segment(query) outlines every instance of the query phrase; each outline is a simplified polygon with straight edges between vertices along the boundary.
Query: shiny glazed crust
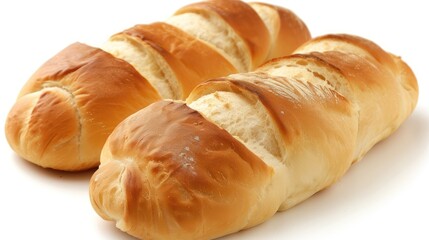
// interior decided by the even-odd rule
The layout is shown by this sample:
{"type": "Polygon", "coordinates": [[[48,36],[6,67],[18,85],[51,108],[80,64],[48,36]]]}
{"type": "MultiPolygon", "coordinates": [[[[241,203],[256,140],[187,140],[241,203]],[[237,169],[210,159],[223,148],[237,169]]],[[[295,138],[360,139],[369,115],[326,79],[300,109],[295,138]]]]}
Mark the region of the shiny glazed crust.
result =
{"type": "Polygon", "coordinates": [[[163,101],[155,103],[131,116],[119,124],[107,141],[103,149],[100,168],[94,174],[90,183],[91,201],[96,212],[105,219],[115,221],[118,228],[141,239],[212,239],[256,225],[268,219],[278,211],[286,210],[334,183],[376,143],[388,136],[411,114],[417,102],[418,88],[416,79],[409,67],[400,58],[386,52],[370,41],[356,36],[346,35],[326,35],[310,41],[298,49],[296,54],[270,61],[253,72],[237,74],[211,80],[198,85],[191,93],[185,102],[163,101]]]}
{"type": "Polygon", "coordinates": [[[5,130],[7,139],[14,150],[24,158],[43,167],[65,170],[81,170],[96,166],[99,160],[99,152],[95,149],[101,149],[107,137],[118,123],[137,110],[155,101],[161,99],[155,90],[131,65],[99,49],[93,48],[83,44],[77,43],[71,45],[43,65],[30,79],[21,92],[18,100],[9,113],[5,130]]]}
{"type": "Polygon", "coordinates": [[[310,38],[308,30],[299,18],[290,11],[269,5],[264,13],[264,21],[249,4],[239,1],[214,0],[190,5],[181,9],[165,21],[146,25],[140,24],[113,35],[100,49],[76,43],[66,48],[39,68],[23,87],[15,104],[8,115],[5,128],[6,136],[13,150],[24,159],[43,167],[69,171],[78,171],[98,166],[101,149],[107,137],[120,121],[149,104],[161,99],[185,99],[196,85],[206,80],[223,76],[241,71],[249,71],[274,55],[285,55],[310,38]],[[286,25],[291,27],[290,34],[282,34],[286,25]],[[267,28],[276,30],[270,35],[267,28]],[[288,19],[281,18],[284,14],[289,15],[288,19]],[[291,45],[279,48],[278,45],[291,45]]]}

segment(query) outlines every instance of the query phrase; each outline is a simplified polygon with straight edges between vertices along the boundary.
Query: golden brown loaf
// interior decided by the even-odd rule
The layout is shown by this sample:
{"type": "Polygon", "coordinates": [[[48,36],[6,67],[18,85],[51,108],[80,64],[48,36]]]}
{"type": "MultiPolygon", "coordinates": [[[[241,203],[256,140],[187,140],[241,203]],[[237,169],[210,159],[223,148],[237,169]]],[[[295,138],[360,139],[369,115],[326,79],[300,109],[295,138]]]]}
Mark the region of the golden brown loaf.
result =
{"type": "Polygon", "coordinates": [[[113,35],[101,49],[95,48],[79,43],[72,44],[40,67],[23,88],[7,119],[5,130],[9,144],[21,157],[43,167],[72,171],[90,168],[97,166],[101,149],[107,137],[118,123],[126,117],[147,105],[163,98],[174,99],[184,99],[197,84],[205,80],[239,72],[247,72],[271,58],[288,54],[311,37],[303,21],[287,9],[260,3],[246,3],[234,0],[215,0],[194,4],[184,7],[166,21],[145,25],[137,25],[120,33],[113,35]]]}
{"type": "Polygon", "coordinates": [[[418,90],[416,79],[409,67],[398,57],[386,52],[375,44],[359,37],[347,35],[327,35],[310,41],[297,50],[297,54],[273,60],[251,73],[236,74],[202,83],[195,88],[186,101],[163,101],[155,103],[129,117],[117,126],[108,139],[102,151],[100,168],[94,174],[90,183],[90,195],[94,209],[105,219],[115,221],[118,228],[134,236],[144,239],[211,239],[254,226],[270,218],[274,213],[291,207],[332,184],[346,172],[354,161],[359,160],[376,143],[391,134],[410,114],[416,105],[418,90]]]}

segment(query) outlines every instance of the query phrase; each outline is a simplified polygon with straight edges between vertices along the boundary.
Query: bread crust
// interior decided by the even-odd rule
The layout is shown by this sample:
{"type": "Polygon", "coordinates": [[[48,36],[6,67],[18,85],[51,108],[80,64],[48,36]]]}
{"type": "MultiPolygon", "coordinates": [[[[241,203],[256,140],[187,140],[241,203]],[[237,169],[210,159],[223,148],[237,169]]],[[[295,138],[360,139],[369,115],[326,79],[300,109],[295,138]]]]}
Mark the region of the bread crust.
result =
{"type": "Polygon", "coordinates": [[[22,157],[43,167],[65,170],[81,170],[94,167],[98,165],[101,148],[108,136],[117,124],[126,117],[160,98],[155,89],[129,64],[101,50],[79,43],[74,43],[47,62],[33,75],[21,91],[20,96],[10,112],[6,121],[5,131],[9,144],[22,157]],[[101,86],[99,80],[103,81],[101,86]]]}
{"type": "Polygon", "coordinates": [[[100,174],[94,175],[91,181],[90,191],[98,194],[91,194],[91,200],[95,210],[103,212],[103,218],[118,221],[118,227],[136,237],[146,239],[169,239],[214,238],[219,236],[219,229],[229,232],[234,232],[237,225],[244,227],[246,223],[245,219],[238,219],[236,215],[245,215],[247,209],[257,202],[258,194],[267,184],[272,171],[241,143],[225,131],[207,120],[199,113],[180,102],[161,101],[153,104],[136,114],[131,116],[113,132],[103,150],[100,174]],[[106,206],[115,206],[117,201],[123,202],[123,207],[114,209],[113,215],[106,206]],[[117,172],[118,165],[123,173],[110,177],[108,172],[117,172]],[[112,196],[110,191],[114,188],[121,189],[119,194],[112,196]],[[180,136],[180,140],[169,137],[173,135],[180,136]],[[106,181],[105,176],[112,181],[106,181]]]}
{"type": "Polygon", "coordinates": [[[255,68],[261,64],[266,60],[270,46],[270,37],[267,29],[258,14],[247,4],[241,1],[235,0],[218,0],[214,1],[208,1],[191,4],[180,9],[175,13],[178,14],[189,12],[193,12],[197,13],[204,12],[214,12],[224,19],[238,34],[245,42],[251,56],[251,68],[255,68]]]}
{"type": "Polygon", "coordinates": [[[165,23],[159,22],[148,25],[136,25],[135,27],[125,30],[123,33],[147,42],[164,57],[175,72],[182,87],[182,96],[187,96],[193,88],[203,79],[209,79],[218,77],[237,72],[237,71],[225,58],[212,48],[177,28],[165,23]]]}
{"type": "Polygon", "coordinates": [[[159,239],[179,237],[186,239],[210,239],[251,227],[269,219],[275,212],[291,208],[319,191],[328,187],[341,178],[355,161],[360,160],[371,147],[392,133],[412,112],[417,102],[418,88],[415,77],[404,62],[368,40],[349,35],[329,35],[314,39],[299,48],[297,54],[272,60],[253,72],[236,74],[210,80],[198,85],[186,100],[186,104],[166,101],[154,104],[122,122],[107,141],[102,154],[102,164],[91,180],[90,194],[94,208],[99,214],[107,219],[115,221],[120,229],[140,238],[159,239]],[[168,206],[165,196],[171,196],[174,200],[174,206],[179,206],[183,201],[175,196],[179,190],[181,196],[193,203],[188,204],[184,222],[178,220],[177,209],[168,206]],[[189,193],[189,185],[201,183],[201,176],[207,181],[221,184],[221,189],[216,185],[204,185],[204,191],[213,193],[196,196],[189,193]],[[134,218],[130,218],[126,212],[116,210],[131,194],[134,198],[147,199],[132,206],[134,218]],[[115,172],[119,168],[131,174],[133,180],[106,179],[107,172],[115,172]],[[229,168],[232,163],[241,164],[246,157],[252,162],[233,168],[234,175],[226,175],[221,169],[229,168]],[[182,178],[172,178],[171,168],[193,173],[182,178]],[[128,195],[114,195],[110,189],[119,184],[123,192],[133,192],[128,195]],[[234,147],[212,151],[213,144],[219,143],[219,137],[226,140],[221,145],[234,147]],[[140,165],[154,160],[162,157],[162,164],[149,167],[140,165]],[[153,188],[160,182],[178,184],[168,188],[153,188]],[[152,201],[152,196],[157,196],[159,203],[156,207],[147,207],[152,201]],[[239,193],[233,198],[242,204],[238,207],[235,201],[230,201],[230,194],[235,191],[239,193]],[[134,190],[149,188],[154,191],[149,194],[134,190]],[[239,157],[231,155],[230,149],[239,149],[239,157]],[[260,172],[245,172],[257,165],[260,172]],[[255,182],[240,176],[249,174],[255,182]],[[214,209],[201,211],[203,205],[214,209]],[[251,192],[242,191],[242,185],[251,192]],[[165,163],[173,167],[166,170],[165,163]],[[167,173],[160,178],[158,172],[167,173]],[[210,165],[215,158],[216,166],[210,165]]]}
{"type": "MultiPolygon", "coordinates": [[[[239,1],[214,0],[190,5],[179,10],[170,24],[162,22],[145,25],[140,24],[112,36],[100,50],[78,43],[72,45],[62,51],[39,68],[23,87],[15,104],[10,111],[5,129],[8,140],[13,150],[25,159],[43,167],[71,171],[76,171],[96,167],[103,143],[116,125],[122,120],[136,111],[162,98],[171,99],[184,99],[198,83],[240,71],[247,71],[257,66],[267,59],[272,44],[289,44],[294,36],[290,35],[277,39],[271,39],[266,26],[257,13],[249,4],[239,1]],[[204,28],[188,28],[195,23],[186,18],[176,17],[186,13],[196,13],[192,16],[206,20],[204,28]],[[218,46],[208,40],[215,39],[220,32],[224,33],[218,46]],[[51,125],[57,127],[42,131],[26,131],[33,128],[44,129],[51,125]],[[241,60],[246,67],[239,68],[241,60]],[[36,126],[27,126],[36,122],[36,126]],[[199,36],[206,34],[205,38],[199,36]]],[[[278,19],[268,23],[281,26],[285,24],[303,26],[299,19],[282,24],[275,9],[267,17],[278,19]]],[[[308,28],[299,28],[304,32],[297,35],[297,41],[304,42],[303,35],[309,37],[308,28]]],[[[279,55],[289,54],[291,50],[283,48],[275,48],[279,55]]]]}

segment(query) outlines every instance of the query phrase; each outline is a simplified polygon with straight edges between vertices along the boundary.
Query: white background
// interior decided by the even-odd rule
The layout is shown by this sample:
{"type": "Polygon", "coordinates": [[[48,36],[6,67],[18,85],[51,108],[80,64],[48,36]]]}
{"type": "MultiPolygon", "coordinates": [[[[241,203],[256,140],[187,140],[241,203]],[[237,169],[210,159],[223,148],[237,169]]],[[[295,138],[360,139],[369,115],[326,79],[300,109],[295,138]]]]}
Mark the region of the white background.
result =
{"type": "MultiPolygon", "coordinates": [[[[429,110],[428,62],[429,46],[428,30],[429,18],[423,1],[324,1],[266,1],[290,8],[304,20],[314,36],[329,33],[351,33],[371,39],[387,50],[401,56],[413,69],[419,81],[421,96],[416,110],[397,132],[388,139],[375,146],[363,160],[354,166],[338,183],[290,210],[277,214],[269,221],[255,228],[229,236],[224,239],[429,239],[429,110]]],[[[93,172],[69,173],[42,169],[26,162],[15,155],[9,147],[5,139],[3,129],[5,118],[21,87],[31,74],[45,61],[72,42],[79,41],[97,46],[104,42],[110,35],[139,23],[148,23],[166,18],[177,9],[191,1],[98,1],[29,1],[15,0],[0,2],[0,75],[1,79],[0,108],[0,150],[0,239],[133,239],[114,227],[113,223],[102,220],[92,209],[88,195],[88,181],[93,172]]]]}

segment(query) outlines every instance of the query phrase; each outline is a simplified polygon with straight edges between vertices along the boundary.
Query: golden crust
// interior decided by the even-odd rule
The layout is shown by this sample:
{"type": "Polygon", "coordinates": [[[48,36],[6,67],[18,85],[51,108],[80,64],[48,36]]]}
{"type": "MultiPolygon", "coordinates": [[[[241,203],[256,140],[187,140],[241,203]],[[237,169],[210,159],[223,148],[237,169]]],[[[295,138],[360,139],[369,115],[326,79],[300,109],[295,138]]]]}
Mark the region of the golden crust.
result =
{"type": "MultiPolygon", "coordinates": [[[[6,134],[12,148],[22,157],[34,163],[45,167],[63,170],[81,170],[97,166],[100,151],[105,140],[117,123],[137,110],[161,98],[160,95],[170,98],[184,99],[198,83],[210,78],[214,78],[237,72],[234,63],[228,61],[236,61],[245,63],[252,62],[255,67],[267,58],[269,49],[272,49],[267,28],[259,16],[247,3],[236,1],[218,0],[194,4],[184,8],[178,12],[193,12],[210,13],[213,19],[207,19],[206,28],[207,36],[216,36],[218,30],[225,30],[229,44],[214,45],[198,39],[197,35],[205,31],[200,29],[192,34],[166,23],[156,23],[148,25],[138,25],[113,36],[104,49],[112,54],[79,43],[73,44],[52,58],[39,68],[23,87],[15,105],[10,112],[6,126],[6,134]],[[41,131],[32,131],[33,127],[42,129],[63,124],[65,128],[57,127],[41,131]],[[219,51],[218,47],[229,48],[219,51]],[[229,39],[229,34],[235,36],[229,39]],[[31,148],[37,149],[33,153],[31,148]]],[[[187,17],[177,19],[182,27],[193,24],[187,17]]],[[[304,41],[300,34],[296,36],[299,41],[304,41]]],[[[302,29],[304,36],[308,29],[302,29]]],[[[292,20],[290,24],[299,24],[292,20]]],[[[285,51],[282,47],[277,51],[285,51]]],[[[289,44],[290,40],[283,43],[289,44]]]]}
{"type": "MultiPolygon", "coordinates": [[[[316,45],[320,43],[333,42],[331,43],[340,42],[348,43],[357,47],[367,52],[368,54],[366,57],[372,58],[384,65],[388,68],[395,70],[396,68],[394,62],[389,53],[383,50],[381,47],[369,40],[358,36],[347,34],[326,34],[328,35],[323,35],[315,38],[310,42],[305,43],[298,48],[295,52],[300,52],[301,50],[306,48],[312,45],[316,45]]],[[[332,49],[336,51],[340,51],[343,49],[332,49]]]]}
{"type": "MultiPolygon", "coordinates": [[[[90,191],[93,206],[100,215],[107,219],[116,221],[119,228],[138,238],[149,239],[209,239],[250,227],[265,220],[274,214],[281,206],[263,201],[277,195],[267,183],[278,184],[272,182],[273,170],[257,157],[235,138],[182,103],[166,102],[158,102],[129,117],[117,127],[107,141],[102,154],[102,164],[91,180],[90,191]],[[114,169],[122,169],[121,177],[109,177],[109,172],[120,171],[114,169]],[[111,189],[120,189],[121,195],[113,195],[111,189]],[[124,207],[118,210],[118,205],[125,203],[124,207]]],[[[301,195],[301,188],[293,191],[296,186],[312,188],[313,181],[319,180],[316,188],[319,190],[333,183],[349,167],[351,163],[357,125],[355,114],[346,99],[329,89],[323,89],[324,93],[308,99],[306,95],[314,94],[315,86],[307,85],[296,86],[287,79],[264,79],[263,75],[251,77],[245,80],[222,79],[206,82],[194,90],[188,101],[199,96],[219,91],[228,91],[250,96],[254,96],[262,102],[277,124],[287,148],[288,157],[283,164],[294,170],[288,178],[292,183],[281,183],[291,187],[290,193],[295,197],[284,203],[284,208],[290,207],[300,201],[307,192],[301,195]],[[327,169],[328,175],[321,174],[310,175],[311,180],[301,177],[311,162],[316,169],[327,169]],[[307,87],[308,92],[296,96],[295,90],[307,87]],[[277,83],[284,84],[283,91],[275,87],[277,83]],[[303,147],[310,140],[313,144],[303,147]]]]}
{"type": "Polygon", "coordinates": [[[118,220],[118,227],[137,237],[147,239],[171,238],[178,239],[204,239],[218,237],[220,228],[227,232],[235,231],[238,226],[245,227],[246,219],[238,217],[246,214],[246,210],[258,201],[258,193],[264,189],[273,171],[242,144],[224,130],[209,122],[197,112],[182,103],[163,101],[151,105],[128,118],[118,126],[109,138],[103,150],[102,164],[91,180],[91,198],[94,207],[104,218],[118,220]],[[118,213],[117,209],[111,217],[110,210],[102,207],[114,205],[117,201],[124,202],[124,207],[118,213]],[[105,181],[106,172],[116,171],[120,164],[123,174],[116,174],[112,181],[105,181]],[[121,189],[121,195],[112,198],[110,190],[113,185],[121,189]]]}
{"type": "Polygon", "coordinates": [[[338,35],[317,38],[302,47],[299,54],[271,61],[255,72],[236,74],[202,83],[193,90],[186,101],[193,110],[182,103],[159,102],[133,115],[120,124],[107,141],[102,156],[102,164],[91,180],[91,197],[94,207],[101,216],[116,221],[119,228],[141,238],[172,238],[205,239],[224,235],[263,222],[278,210],[288,209],[338,180],[348,169],[353,161],[360,159],[374,144],[391,134],[414,109],[418,93],[416,80],[410,68],[398,58],[385,52],[372,42],[354,36],[338,35]],[[253,140],[247,129],[258,126],[268,131],[268,141],[253,140]],[[224,169],[233,169],[234,174],[226,175],[224,169]],[[112,194],[110,189],[119,189],[120,194],[112,194]],[[115,177],[105,177],[111,172],[115,177]],[[119,168],[124,174],[117,174],[119,168]],[[154,204],[153,195],[158,199],[154,204]],[[269,125],[265,129],[261,124],[269,125]],[[243,186],[251,192],[243,190],[243,186]]]}
{"type": "Polygon", "coordinates": [[[268,59],[271,59],[284,56],[290,54],[300,46],[304,43],[311,39],[310,33],[307,27],[303,21],[294,13],[290,10],[282,7],[264,3],[255,3],[258,4],[263,5],[273,9],[277,12],[278,16],[279,26],[277,36],[271,49],[268,59]]]}
{"type": "Polygon", "coordinates": [[[297,51],[301,52],[306,51],[307,47],[313,51],[314,47],[321,43],[329,43],[333,42],[340,46],[344,43],[351,44],[366,52],[365,56],[358,53],[349,52],[341,46],[337,51],[331,51],[320,53],[312,51],[311,55],[320,59],[337,69],[344,75],[347,80],[348,94],[346,97],[353,100],[359,108],[359,130],[360,128],[355,156],[355,161],[361,159],[372,146],[389,135],[398,128],[403,121],[409,116],[417,103],[418,93],[418,87],[416,78],[408,66],[399,58],[386,52],[376,44],[368,40],[357,36],[341,34],[342,35],[328,35],[319,37],[303,45],[297,51]]]}
{"type": "Polygon", "coordinates": [[[207,45],[177,28],[165,23],[158,22],[148,25],[136,25],[135,27],[125,30],[123,33],[139,39],[148,43],[164,57],[172,68],[182,86],[183,90],[182,96],[187,96],[195,85],[205,80],[218,77],[237,72],[237,70],[222,56],[216,51],[207,45]]]}
{"type": "Polygon", "coordinates": [[[208,1],[191,4],[180,9],[175,13],[178,14],[189,12],[193,12],[197,13],[206,11],[211,12],[215,12],[225,20],[238,34],[245,42],[249,50],[252,57],[252,69],[263,63],[267,58],[270,47],[270,38],[268,30],[256,12],[247,4],[241,1],[235,0],[217,0],[215,1],[208,1]]]}
{"type": "MultiPolygon", "coordinates": [[[[49,167],[61,169],[65,169],[70,168],[67,161],[63,162],[57,160],[67,158],[63,156],[80,156],[79,147],[80,135],[75,133],[80,132],[80,120],[75,111],[75,107],[68,92],[59,88],[46,88],[41,91],[26,95],[19,99],[10,112],[6,121],[6,136],[13,149],[22,157],[30,161],[39,160],[35,163],[43,167],[49,167]],[[20,141],[24,138],[28,138],[28,141],[20,141]],[[56,142],[55,145],[50,143],[56,142]]],[[[87,167],[87,163],[82,163],[76,168],[83,168],[87,167]]]]}
{"type": "Polygon", "coordinates": [[[116,125],[126,117],[160,98],[156,92],[144,78],[128,63],[98,49],[80,43],[76,43],[71,45],[47,62],[34,74],[24,87],[16,103],[10,112],[6,124],[6,134],[12,148],[22,157],[44,167],[65,170],[80,170],[94,167],[98,164],[101,148],[108,136],[116,125]]]}
{"type": "Polygon", "coordinates": [[[291,144],[296,138],[292,129],[299,125],[306,124],[302,122],[308,118],[312,119],[314,114],[308,114],[304,118],[304,111],[314,110],[310,108],[316,103],[321,103],[328,108],[335,106],[340,112],[348,112],[350,108],[346,99],[335,91],[328,88],[320,88],[316,85],[308,84],[297,81],[292,81],[286,78],[278,78],[261,73],[256,74],[243,74],[240,76],[246,76],[243,81],[232,78],[224,78],[208,81],[197,86],[187,100],[189,103],[194,101],[204,95],[218,91],[226,91],[239,92],[241,96],[250,93],[255,94],[268,111],[271,116],[276,123],[285,140],[285,144],[291,144]],[[303,109],[303,111],[293,112],[294,119],[290,119],[292,109],[303,109]],[[303,92],[296,89],[305,89],[303,92]]]}
{"type": "MultiPolygon", "coordinates": [[[[234,92],[245,96],[250,94],[255,95],[264,106],[268,114],[275,124],[282,137],[281,146],[288,156],[283,160],[286,166],[296,171],[297,178],[301,178],[300,174],[304,174],[308,165],[301,169],[300,164],[308,161],[312,161],[313,166],[322,168],[329,166],[316,186],[310,186],[319,190],[331,185],[347,170],[352,162],[357,130],[357,112],[346,98],[333,89],[308,82],[303,82],[282,77],[276,77],[262,73],[249,73],[205,82],[197,86],[186,101],[193,102],[202,96],[221,91],[234,92]],[[316,158],[311,154],[318,153],[316,158]]],[[[306,188],[305,184],[300,188],[306,188]]]]}

